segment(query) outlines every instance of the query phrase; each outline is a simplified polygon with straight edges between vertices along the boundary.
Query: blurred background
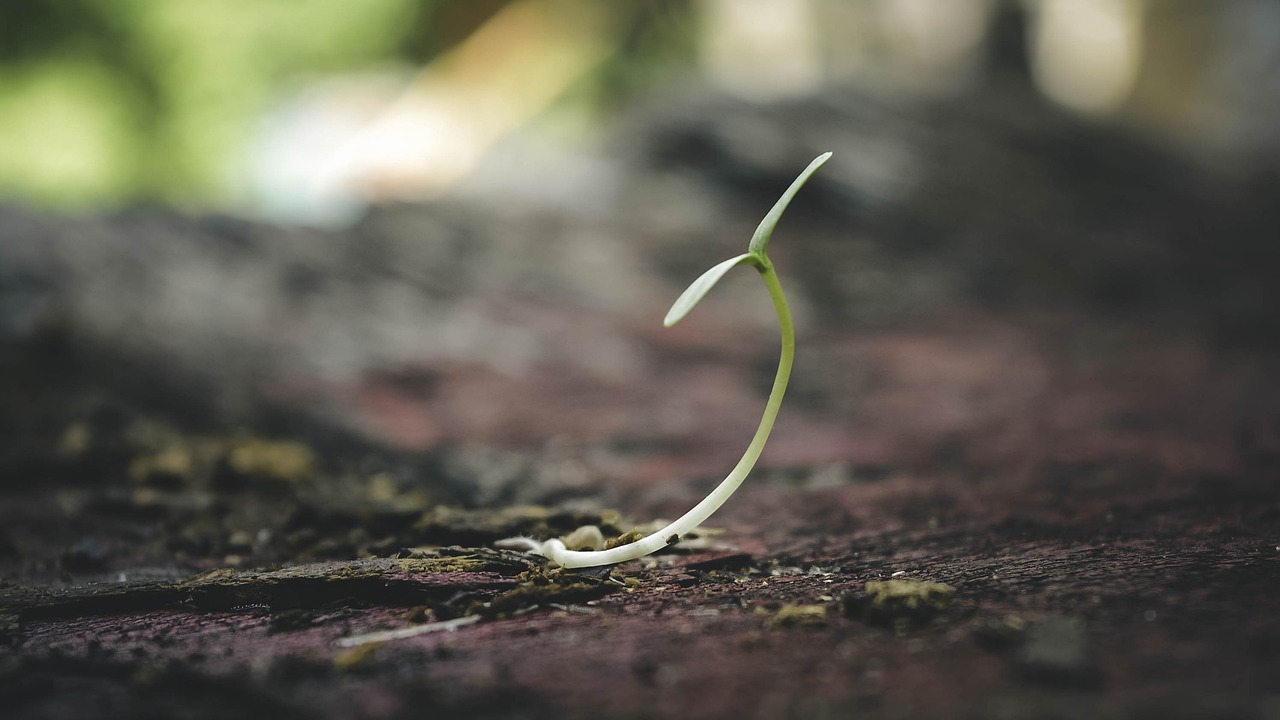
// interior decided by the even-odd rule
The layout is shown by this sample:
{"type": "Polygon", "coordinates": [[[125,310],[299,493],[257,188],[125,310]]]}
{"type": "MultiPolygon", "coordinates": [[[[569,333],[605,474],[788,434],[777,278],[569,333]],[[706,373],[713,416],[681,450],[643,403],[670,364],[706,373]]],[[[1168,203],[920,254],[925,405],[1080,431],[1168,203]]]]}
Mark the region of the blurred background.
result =
{"type": "Polygon", "coordinates": [[[107,5],[89,0],[9,4],[0,16],[0,193],[12,202],[74,211],[155,203],[312,223],[350,223],[367,202],[438,197],[497,177],[527,193],[553,191],[534,187],[597,182],[601,140],[631,107],[694,88],[762,103],[840,93],[844,89],[915,98],[962,95],[1022,62],[1039,96],[1094,123],[1115,124],[1218,167],[1276,162],[1280,130],[1280,9],[1266,0],[961,0],[745,0],[664,0],[605,4],[547,0],[458,2],[403,0],[212,3],[201,0],[130,0],[107,5]]]}
{"type": "MultiPolygon", "coordinates": [[[[761,472],[809,487],[883,493],[877,523],[957,522],[997,497],[1049,497],[1056,508],[1094,490],[1107,504],[1131,488],[1183,488],[1197,478],[1272,472],[1280,455],[1280,396],[1273,381],[1280,315],[1280,4],[1265,0],[671,0],[602,3],[583,0],[114,0],[49,0],[0,8],[0,395],[0,466],[12,492],[69,485],[125,493],[122,504],[175,512],[157,549],[219,558],[248,534],[287,523],[294,494],[346,514],[362,504],[435,503],[629,508],[640,516],[681,513],[734,461],[755,425],[776,363],[776,330],[766,295],[748,272],[728,278],[682,326],[665,332],[657,322],[678,293],[705,268],[738,252],[781,191],[821,151],[836,154],[793,203],[770,248],[794,306],[801,350],[795,379],[761,472]],[[268,517],[245,521],[190,506],[191,493],[248,493],[268,517]],[[908,500],[923,487],[943,488],[944,508],[922,518],[908,500]]],[[[31,522],[10,534],[13,548],[62,547],[31,522]]],[[[298,550],[268,544],[253,551],[273,558],[298,550]]],[[[80,506],[64,498],[26,516],[80,506]]]]}

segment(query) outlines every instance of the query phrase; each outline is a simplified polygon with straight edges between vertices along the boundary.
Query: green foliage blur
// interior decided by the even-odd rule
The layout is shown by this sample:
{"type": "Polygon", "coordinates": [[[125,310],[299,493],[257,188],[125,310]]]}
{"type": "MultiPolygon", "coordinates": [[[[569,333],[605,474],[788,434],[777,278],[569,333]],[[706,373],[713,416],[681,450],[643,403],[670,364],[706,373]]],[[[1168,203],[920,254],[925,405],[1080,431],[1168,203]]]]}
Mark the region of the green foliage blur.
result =
{"type": "MultiPolygon", "coordinates": [[[[292,85],[325,75],[397,66],[418,67],[461,40],[506,4],[504,0],[42,0],[0,3],[0,199],[68,209],[146,202],[202,206],[225,202],[231,174],[256,121],[292,85]]],[[[600,99],[602,88],[587,88],[600,99]]]]}
{"type": "Polygon", "coordinates": [[[50,205],[77,207],[144,198],[176,202],[211,197],[221,190],[226,157],[236,148],[254,114],[282,82],[306,72],[321,73],[360,67],[401,54],[422,12],[422,3],[406,0],[44,0],[40,2],[4,3],[0,12],[0,168],[0,195],[50,205]]]}

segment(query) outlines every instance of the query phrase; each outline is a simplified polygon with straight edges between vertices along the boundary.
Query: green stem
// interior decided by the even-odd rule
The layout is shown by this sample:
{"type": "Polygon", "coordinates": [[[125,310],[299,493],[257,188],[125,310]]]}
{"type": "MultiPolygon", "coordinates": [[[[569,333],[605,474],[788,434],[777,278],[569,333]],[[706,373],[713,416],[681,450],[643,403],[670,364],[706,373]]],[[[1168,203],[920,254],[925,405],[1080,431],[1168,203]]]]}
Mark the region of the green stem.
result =
{"type": "Polygon", "coordinates": [[[542,544],[542,553],[551,560],[566,568],[589,567],[624,562],[645,556],[679,540],[710,517],[739,487],[754,467],[772,430],[787,387],[793,363],[795,345],[792,319],[780,282],[771,262],[763,252],[754,253],[750,261],[762,274],[777,313],[781,335],[781,353],[776,376],[759,427],[742,457],[728,475],[710,494],[684,515],[660,530],[633,543],[602,551],[569,551],[560,540],[549,540],[542,544]]]}

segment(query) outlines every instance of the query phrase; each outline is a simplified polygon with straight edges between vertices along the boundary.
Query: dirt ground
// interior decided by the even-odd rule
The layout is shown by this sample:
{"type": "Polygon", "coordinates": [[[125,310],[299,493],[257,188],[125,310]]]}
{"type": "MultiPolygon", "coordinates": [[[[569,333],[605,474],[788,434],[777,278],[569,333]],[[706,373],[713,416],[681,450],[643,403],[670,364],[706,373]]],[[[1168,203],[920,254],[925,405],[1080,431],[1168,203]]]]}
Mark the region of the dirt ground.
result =
{"type": "MultiPolygon", "coordinates": [[[[885,207],[868,202],[856,176],[819,181],[774,238],[775,262],[797,306],[799,358],[793,385],[759,468],[703,532],[660,555],[608,569],[567,572],[492,545],[511,534],[550,537],[593,523],[612,536],[691,507],[735,461],[761,412],[777,348],[762,290],[745,274],[671,332],[656,323],[683,284],[749,238],[760,201],[785,176],[709,153],[702,174],[637,172],[628,206],[675,208],[690,181],[715,189],[707,227],[692,211],[635,223],[639,210],[620,208],[589,218],[461,205],[380,209],[353,231],[330,234],[149,210],[86,218],[0,212],[7,263],[0,282],[0,704],[10,718],[474,717],[479,718],[1280,718],[1280,392],[1272,205],[1187,174],[1116,178],[1116,141],[1095,155],[1048,150],[1097,147],[1097,137],[1069,124],[1029,145],[1017,128],[949,113],[950,122],[1008,143],[946,141],[994,164],[940,163],[940,176],[885,207]],[[988,185],[1025,194],[930,192],[963,186],[962,165],[988,185]],[[379,638],[371,632],[423,628],[415,637],[379,638]]],[[[668,143],[718,148],[714,126],[660,124],[668,143]]]]}

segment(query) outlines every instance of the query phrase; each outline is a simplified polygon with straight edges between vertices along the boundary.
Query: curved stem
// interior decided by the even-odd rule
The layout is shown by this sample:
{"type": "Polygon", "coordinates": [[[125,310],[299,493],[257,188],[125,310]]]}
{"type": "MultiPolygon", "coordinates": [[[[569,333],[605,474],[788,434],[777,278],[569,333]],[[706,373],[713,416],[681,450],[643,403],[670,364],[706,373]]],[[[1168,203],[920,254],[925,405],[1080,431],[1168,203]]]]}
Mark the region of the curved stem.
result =
{"type": "Polygon", "coordinates": [[[750,444],[741,458],[725,479],[705,498],[683,516],[656,532],[632,543],[602,551],[569,551],[559,539],[553,539],[542,543],[540,550],[544,556],[566,568],[589,567],[623,562],[640,558],[678,541],[713,514],[743,482],[756,463],[770,434],[787,387],[794,359],[794,331],[791,316],[777,275],[771,262],[763,253],[759,253],[755,264],[768,288],[777,313],[781,334],[781,354],[775,379],[759,426],[750,444]]]}

